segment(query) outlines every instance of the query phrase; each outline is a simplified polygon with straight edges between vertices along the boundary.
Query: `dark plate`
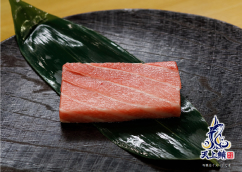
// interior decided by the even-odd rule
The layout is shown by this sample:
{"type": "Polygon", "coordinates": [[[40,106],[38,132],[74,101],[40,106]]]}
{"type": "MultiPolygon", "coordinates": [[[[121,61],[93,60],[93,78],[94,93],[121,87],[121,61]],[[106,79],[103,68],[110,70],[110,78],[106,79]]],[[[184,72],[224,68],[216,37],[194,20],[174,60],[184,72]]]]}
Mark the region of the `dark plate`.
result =
{"type": "MultiPolygon", "coordinates": [[[[222,135],[233,144],[231,150],[235,152],[235,160],[220,161],[221,165],[220,171],[232,170],[239,172],[242,168],[242,118],[241,114],[242,110],[242,29],[220,21],[199,16],[158,10],[114,10],[89,13],[67,17],[67,19],[95,30],[120,45],[138,58],[146,62],[165,61],[176,61],[179,67],[182,83],[182,94],[190,100],[210,124],[213,117],[216,113],[220,122],[225,123],[225,129],[222,135]]],[[[20,53],[15,36],[1,42],[1,97],[2,101],[1,116],[1,159],[2,171],[123,171],[186,171],[191,168],[198,170],[211,170],[211,168],[201,167],[208,161],[154,161],[138,157],[123,150],[115,145],[107,139],[91,124],[70,124],[60,125],[58,113],[59,97],[31,68],[20,53]]]]}

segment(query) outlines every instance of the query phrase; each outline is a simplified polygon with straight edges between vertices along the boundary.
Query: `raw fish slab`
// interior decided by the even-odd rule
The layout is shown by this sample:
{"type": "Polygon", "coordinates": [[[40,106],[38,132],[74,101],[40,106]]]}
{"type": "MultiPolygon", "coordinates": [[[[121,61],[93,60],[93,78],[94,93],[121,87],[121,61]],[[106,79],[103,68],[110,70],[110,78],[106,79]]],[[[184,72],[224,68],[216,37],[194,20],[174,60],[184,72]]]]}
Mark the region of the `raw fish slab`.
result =
{"type": "Polygon", "coordinates": [[[134,120],[134,119],[155,118],[180,117],[181,113],[180,91],[181,83],[179,73],[176,62],[162,62],[164,63],[153,64],[131,63],[67,63],[63,65],[60,104],[60,108],[59,113],[61,122],[74,123],[105,122],[116,122],[134,120]]]}
{"type": "MultiPolygon", "coordinates": [[[[120,45],[138,58],[145,62],[168,61],[176,61],[179,68],[183,87],[181,91],[201,113],[209,124],[216,113],[220,122],[226,123],[223,134],[232,144],[231,150],[235,152],[235,159],[220,163],[230,165],[230,167],[223,167],[218,171],[241,171],[242,167],[242,124],[241,108],[242,80],[242,29],[219,21],[199,16],[157,10],[116,10],[90,13],[67,17],[72,21],[94,29],[120,45]]],[[[59,124],[59,97],[32,69],[21,54],[17,45],[15,36],[1,43],[1,171],[89,171],[165,171],[188,171],[192,168],[196,171],[211,170],[203,167],[204,161],[153,161],[134,156],[121,149],[107,139],[91,124],[59,124]]]]}

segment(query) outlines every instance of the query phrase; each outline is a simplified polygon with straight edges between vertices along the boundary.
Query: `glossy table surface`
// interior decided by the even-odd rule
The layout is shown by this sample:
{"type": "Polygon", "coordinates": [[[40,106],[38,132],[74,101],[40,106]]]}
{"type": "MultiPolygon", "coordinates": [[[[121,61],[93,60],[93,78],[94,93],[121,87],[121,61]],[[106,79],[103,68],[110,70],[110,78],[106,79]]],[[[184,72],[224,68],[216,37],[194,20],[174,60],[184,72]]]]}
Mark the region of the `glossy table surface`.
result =
{"type": "MultiPolygon", "coordinates": [[[[234,0],[230,1],[226,0],[213,0],[215,1],[207,0],[151,0],[147,1],[143,0],[124,0],[120,1],[112,0],[70,0],[69,1],[63,0],[24,0],[27,2],[49,13],[56,15],[60,17],[64,17],[69,16],[75,14],[97,11],[116,9],[138,8],[147,9],[156,9],[172,11],[195,14],[221,20],[239,27],[242,28],[242,0],[234,0]]],[[[11,12],[10,7],[8,0],[1,0],[1,41],[5,40],[14,34],[14,30],[11,12]]]]}

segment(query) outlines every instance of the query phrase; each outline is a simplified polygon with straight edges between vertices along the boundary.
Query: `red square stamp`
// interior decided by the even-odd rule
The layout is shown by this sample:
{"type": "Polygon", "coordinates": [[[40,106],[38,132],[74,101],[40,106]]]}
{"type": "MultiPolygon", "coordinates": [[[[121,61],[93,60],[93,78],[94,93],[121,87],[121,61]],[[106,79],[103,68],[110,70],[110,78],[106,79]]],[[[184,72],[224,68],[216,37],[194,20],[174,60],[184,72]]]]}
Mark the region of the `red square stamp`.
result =
{"type": "Polygon", "coordinates": [[[228,152],[227,151],[226,158],[229,159],[234,159],[234,152],[232,151],[228,152]]]}

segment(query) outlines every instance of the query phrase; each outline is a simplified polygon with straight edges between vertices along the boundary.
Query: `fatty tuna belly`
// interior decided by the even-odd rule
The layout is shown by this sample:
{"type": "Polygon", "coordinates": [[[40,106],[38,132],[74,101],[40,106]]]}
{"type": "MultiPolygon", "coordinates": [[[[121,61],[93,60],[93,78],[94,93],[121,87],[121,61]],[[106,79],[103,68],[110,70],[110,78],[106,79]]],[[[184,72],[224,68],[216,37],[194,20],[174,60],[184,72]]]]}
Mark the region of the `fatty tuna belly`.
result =
{"type": "Polygon", "coordinates": [[[164,82],[173,86],[181,89],[181,85],[179,73],[178,68],[176,62],[172,61],[168,61],[170,62],[164,62],[148,63],[144,64],[130,63],[91,63],[89,64],[98,67],[102,67],[111,69],[115,69],[132,73],[147,77],[153,79],[158,80],[156,81],[164,82]]]}
{"type": "MultiPolygon", "coordinates": [[[[179,117],[181,112],[180,105],[180,89],[173,86],[169,87],[163,82],[161,85],[161,90],[157,90],[158,94],[153,91],[150,91],[151,87],[150,83],[147,83],[147,87],[145,87],[146,83],[142,81],[143,78],[146,82],[155,81],[154,79],[149,79],[148,77],[140,76],[137,77],[137,74],[129,72],[124,73],[116,68],[108,71],[105,69],[100,69],[96,70],[90,64],[74,63],[66,63],[63,67],[61,91],[60,110],[60,121],[63,122],[82,123],[97,122],[107,122],[126,121],[135,119],[152,118],[179,117]],[[139,85],[141,85],[141,89],[133,84],[128,84],[134,82],[139,85]],[[107,71],[110,77],[104,77],[101,75],[107,75],[107,71]],[[126,80],[125,83],[121,80],[126,80]]],[[[132,68],[136,67],[139,68],[141,64],[135,64],[132,68]]],[[[154,87],[157,89],[160,87],[154,87]]]]}

